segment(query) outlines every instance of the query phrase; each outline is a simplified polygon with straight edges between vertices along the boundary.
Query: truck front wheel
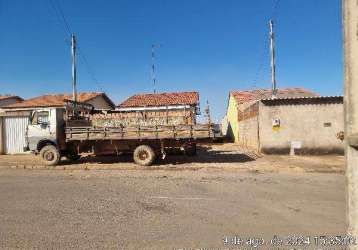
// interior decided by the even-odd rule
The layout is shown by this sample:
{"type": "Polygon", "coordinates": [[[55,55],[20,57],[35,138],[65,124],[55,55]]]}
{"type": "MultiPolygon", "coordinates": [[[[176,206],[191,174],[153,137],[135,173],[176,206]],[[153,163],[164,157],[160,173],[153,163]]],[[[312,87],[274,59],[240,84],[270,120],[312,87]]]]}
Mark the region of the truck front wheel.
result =
{"type": "Polygon", "coordinates": [[[60,159],[60,154],[58,150],[55,146],[51,145],[46,145],[48,146],[44,146],[40,151],[40,156],[43,162],[46,166],[53,166],[57,165],[60,159]]]}
{"type": "Polygon", "coordinates": [[[150,146],[146,145],[139,145],[135,150],[133,154],[133,158],[136,164],[144,166],[149,166],[154,162],[155,158],[155,153],[153,149],[150,146]]]}

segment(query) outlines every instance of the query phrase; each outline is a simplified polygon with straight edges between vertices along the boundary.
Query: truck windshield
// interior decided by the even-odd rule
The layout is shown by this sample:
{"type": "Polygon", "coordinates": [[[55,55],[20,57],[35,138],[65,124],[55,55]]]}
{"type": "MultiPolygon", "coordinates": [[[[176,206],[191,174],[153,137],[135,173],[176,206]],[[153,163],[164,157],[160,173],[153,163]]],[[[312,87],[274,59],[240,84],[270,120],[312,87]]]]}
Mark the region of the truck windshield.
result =
{"type": "Polygon", "coordinates": [[[49,112],[47,111],[36,111],[33,116],[32,123],[33,125],[44,124],[48,124],[49,120],[49,112]]]}

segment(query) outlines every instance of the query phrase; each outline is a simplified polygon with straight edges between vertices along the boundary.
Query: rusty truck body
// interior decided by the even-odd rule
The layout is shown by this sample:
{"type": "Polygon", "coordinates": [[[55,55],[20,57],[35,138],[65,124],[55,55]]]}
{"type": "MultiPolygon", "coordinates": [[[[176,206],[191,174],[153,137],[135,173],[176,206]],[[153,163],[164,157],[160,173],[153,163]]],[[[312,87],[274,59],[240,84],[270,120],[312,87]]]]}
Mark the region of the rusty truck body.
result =
{"type": "Polygon", "coordinates": [[[172,149],[179,149],[185,152],[186,155],[196,155],[196,143],[203,141],[210,141],[221,136],[219,131],[209,121],[207,124],[183,125],[134,126],[102,127],[96,127],[92,125],[90,117],[94,111],[92,106],[87,104],[70,101],[66,101],[63,108],[51,108],[42,110],[34,111],[27,133],[28,144],[30,150],[40,155],[40,156],[45,165],[57,165],[63,155],[71,160],[75,160],[79,159],[82,153],[91,153],[97,155],[119,155],[123,153],[132,153],[135,163],[140,165],[149,166],[159,157],[165,157],[166,153],[172,149]]]}

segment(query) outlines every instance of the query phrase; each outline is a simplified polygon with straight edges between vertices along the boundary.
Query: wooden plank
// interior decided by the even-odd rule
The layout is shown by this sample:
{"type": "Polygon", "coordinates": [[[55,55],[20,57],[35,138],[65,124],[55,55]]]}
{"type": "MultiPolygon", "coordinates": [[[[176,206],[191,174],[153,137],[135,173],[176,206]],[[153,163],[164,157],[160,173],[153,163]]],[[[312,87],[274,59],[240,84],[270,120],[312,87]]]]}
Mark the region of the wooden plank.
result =
{"type": "Polygon", "coordinates": [[[210,126],[205,124],[206,125],[179,125],[175,126],[165,125],[152,126],[120,127],[66,127],[66,140],[100,140],[111,139],[115,140],[138,139],[170,139],[201,138],[211,138],[214,134],[210,126]]]}

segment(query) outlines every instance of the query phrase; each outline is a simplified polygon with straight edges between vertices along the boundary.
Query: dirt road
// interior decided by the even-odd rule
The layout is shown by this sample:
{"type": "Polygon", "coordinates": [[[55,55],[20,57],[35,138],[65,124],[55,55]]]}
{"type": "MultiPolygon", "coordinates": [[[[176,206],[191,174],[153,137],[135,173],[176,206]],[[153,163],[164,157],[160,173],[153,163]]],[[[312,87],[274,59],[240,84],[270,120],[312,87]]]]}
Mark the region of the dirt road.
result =
{"type": "MultiPolygon", "coordinates": [[[[230,171],[273,172],[301,172],[344,173],[344,157],[335,155],[319,156],[296,156],[292,157],[285,155],[272,155],[260,156],[242,148],[234,144],[219,144],[217,145],[203,146],[199,147],[197,156],[193,157],[186,157],[182,155],[168,155],[165,160],[160,160],[153,166],[147,169],[156,170],[195,170],[204,168],[210,171],[220,170],[224,169],[230,171]]],[[[44,167],[38,157],[31,155],[0,155],[0,168],[19,168],[42,169],[61,169],[74,170],[78,169],[119,170],[138,170],[144,168],[133,164],[132,155],[121,155],[117,157],[85,157],[76,162],[69,162],[64,159],[60,166],[54,167],[44,167]]]]}
{"type": "Polygon", "coordinates": [[[275,235],[286,236],[294,234],[305,235],[313,237],[317,235],[344,235],[346,230],[345,217],[345,182],[341,157],[298,157],[290,158],[286,156],[265,157],[254,160],[252,155],[233,156],[232,150],[228,152],[218,151],[197,158],[193,164],[175,157],[150,170],[136,167],[127,159],[122,159],[115,164],[99,163],[94,159],[74,165],[63,165],[55,169],[47,169],[35,164],[36,159],[27,156],[13,157],[17,159],[13,164],[10,160],[12,156],[0,157],[0,249],[22,248],[83,249],[97,248],[102,249],[175,249],[204,248],[235,249],[233,245],[225,245],[223,239],[231,239],[235,236],[263,238],[268,241],[275,235]],[[209,161],[211,154],[216,156],[221,154],[229,156],[213,157],[217,162],[209,161]],[[20,158],[25,161],[19,163],[20,158]]]}

